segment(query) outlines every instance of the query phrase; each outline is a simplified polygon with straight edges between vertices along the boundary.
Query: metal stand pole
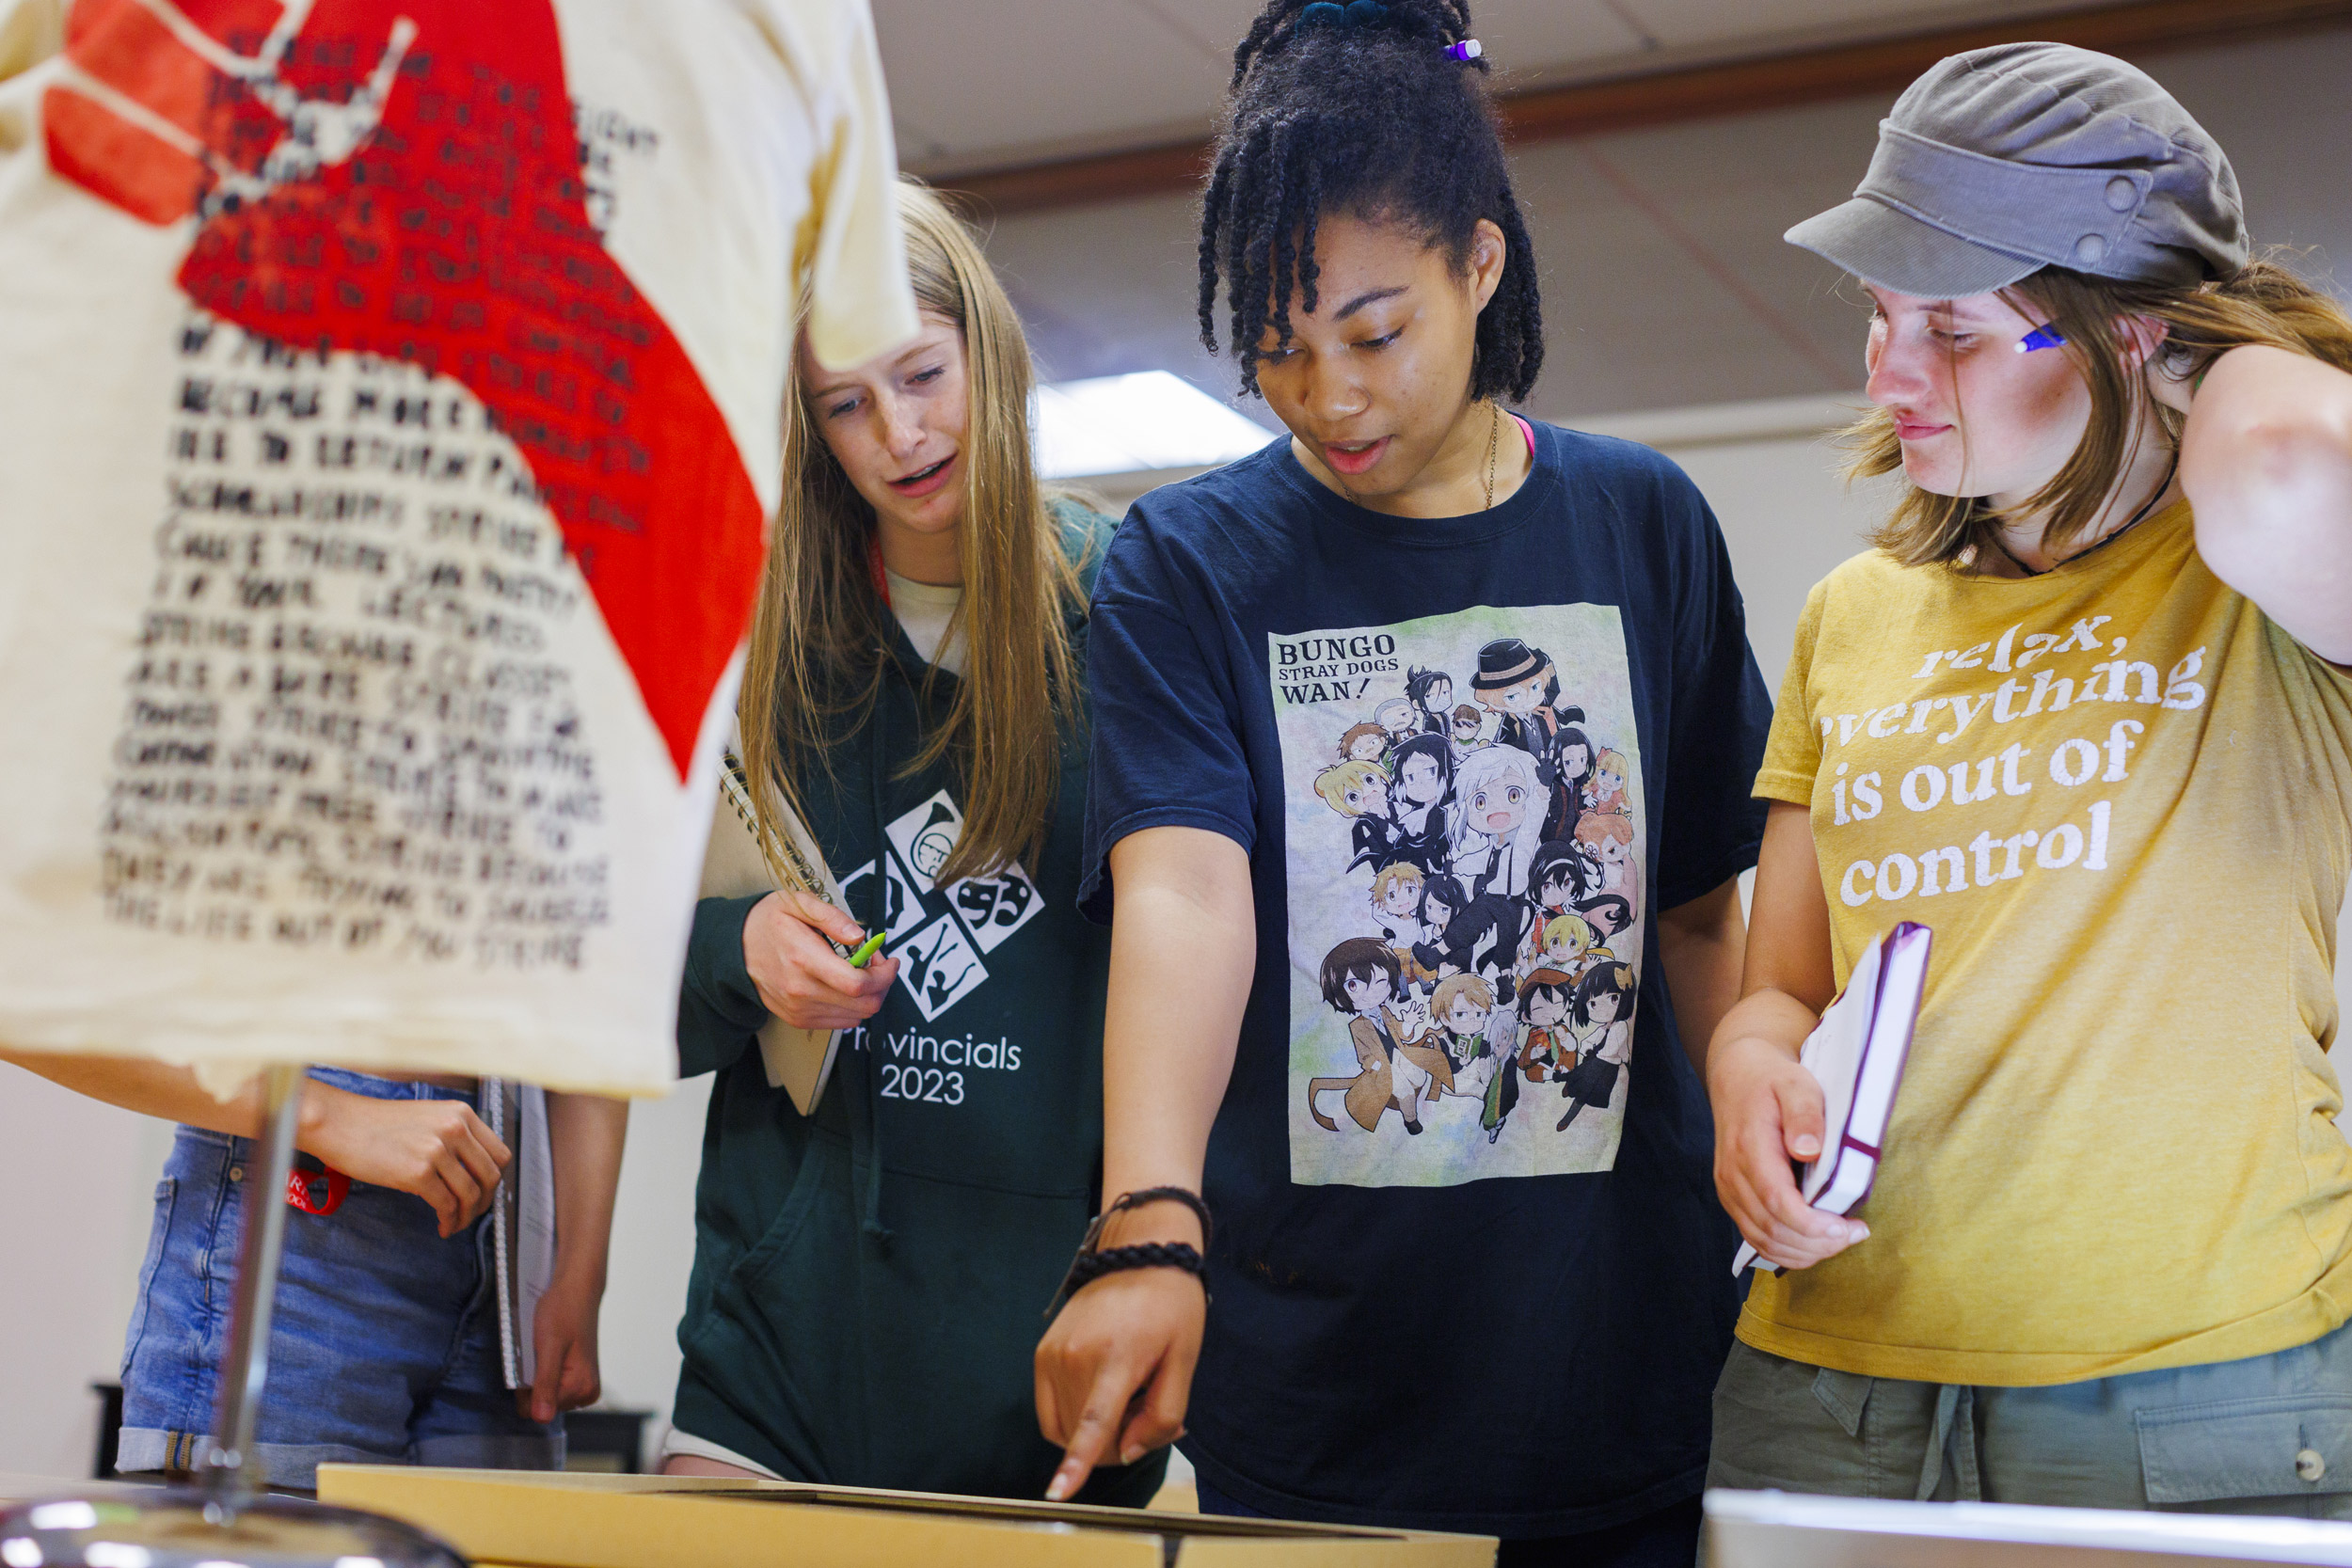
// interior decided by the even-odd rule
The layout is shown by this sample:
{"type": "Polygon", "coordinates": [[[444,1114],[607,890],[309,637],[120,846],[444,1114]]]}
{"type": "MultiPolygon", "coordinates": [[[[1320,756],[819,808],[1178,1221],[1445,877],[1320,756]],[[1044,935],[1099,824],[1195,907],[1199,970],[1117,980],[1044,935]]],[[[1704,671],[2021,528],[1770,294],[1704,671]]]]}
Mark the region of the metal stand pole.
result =
{"type": "Polygon", "coordinates": [[[286,1194],[308,1071],[300,1065],[275,1065],[266,1069],[264,1080],[264,1126],[256,1146],[260,1165],[246,1171],[244,1227],[226,1357],[220,1370],[212,1446],[199,1462],[208,1497],[207,1513],[226,1521],[246,1507],[266,1482],[255,1442],[259,1409],[268,1372],[270,1330],[286,1221],[286,1194]]]}
{"type": "Polygon", "coordinates": [[[0,1510],[0,1562],[54,1568],[229,1568],[267,1563],[268,1568],[467,1568],[464,1558],[443,1543],[396,1520],[265,1492],[265,1472],[257,1451],[257,1418],[268,1370],[271,1323],[286,1226],[286,1196],[307,1072],[300,1065],[268,1069],[264,1082],[265,1123],[244,1185],[244,1228],[227,1354],[220,1374],[214,1438],[199,1461],[200,1485],[182,1487],[116,1487],[98,1497],[64,1495],[0,1510]]]}

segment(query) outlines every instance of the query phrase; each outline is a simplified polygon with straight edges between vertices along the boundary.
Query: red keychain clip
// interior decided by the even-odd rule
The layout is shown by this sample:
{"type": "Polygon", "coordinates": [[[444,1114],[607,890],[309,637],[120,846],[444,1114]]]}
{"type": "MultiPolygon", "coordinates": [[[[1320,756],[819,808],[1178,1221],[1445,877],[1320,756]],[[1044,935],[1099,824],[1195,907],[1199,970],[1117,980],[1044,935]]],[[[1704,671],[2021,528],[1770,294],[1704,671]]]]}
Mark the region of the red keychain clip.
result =
{"type": "Polygon", "coordinates": [[[347,1196],[351,1185],[351,1178],[312,1156],[297,1152],[293,1168],[289,1171],[286,1199],[290,1205],[307,1213],[323,1216],[335,1214],[347,1196]]]}

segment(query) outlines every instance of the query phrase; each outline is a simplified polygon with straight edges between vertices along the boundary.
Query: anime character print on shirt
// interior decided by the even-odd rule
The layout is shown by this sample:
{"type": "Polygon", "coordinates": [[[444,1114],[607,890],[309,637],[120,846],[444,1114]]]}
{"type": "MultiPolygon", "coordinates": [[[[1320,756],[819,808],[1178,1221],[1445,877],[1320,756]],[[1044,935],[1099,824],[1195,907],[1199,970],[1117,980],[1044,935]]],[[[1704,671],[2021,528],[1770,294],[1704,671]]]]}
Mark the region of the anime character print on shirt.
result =
{"type": "Polygon", "coordinates": [[[1291,1180],[1305,1184],[1443,1186],[1495,1177],[1590,1172],[1613,1167],[1626,1105],[1645,904],[1639,749],[1622,624],[1613,606],[1577,605],[1511,610],[1479,608],[1400,624],[1269,635],[1269,665],[1282,757],[1289,906],[1291,1180]]]}

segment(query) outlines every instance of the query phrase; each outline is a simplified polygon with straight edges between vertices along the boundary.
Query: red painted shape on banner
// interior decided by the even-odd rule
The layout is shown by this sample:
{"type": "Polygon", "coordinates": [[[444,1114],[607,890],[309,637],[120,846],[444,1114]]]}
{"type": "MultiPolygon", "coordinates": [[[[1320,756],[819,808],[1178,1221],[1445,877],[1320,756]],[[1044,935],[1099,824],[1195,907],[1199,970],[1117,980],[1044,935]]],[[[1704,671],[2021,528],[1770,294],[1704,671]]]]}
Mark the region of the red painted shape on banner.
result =
{"type": "Polygon", "coordinates": [[[733,436],[682,346],[606,250],[590,220],[554,15],[545,0],[320,0],[289,30],[276,0],[182,0],[177,33],[139,0],[78,0],[69,24],[69,55],[104,90],[89,91],[70,76],[43,95],[48,154],[56,173],[151,224],[202,215],[178,280],[191,300],[218,316],[296,348],[366,353],[410,362],[468,386],[527,460],[683,779],[711,695],[747,625],[764,546],[764,518],[733,436]]]}
{"type": "Polygon", "coordinates": [[[52,165],[56,171],[148,223],[162,225],[188,216],[209,175],[201,161],[150,131],[126,120],[78,91],[51,87],[44,95],[43,111],[52,165]]]}

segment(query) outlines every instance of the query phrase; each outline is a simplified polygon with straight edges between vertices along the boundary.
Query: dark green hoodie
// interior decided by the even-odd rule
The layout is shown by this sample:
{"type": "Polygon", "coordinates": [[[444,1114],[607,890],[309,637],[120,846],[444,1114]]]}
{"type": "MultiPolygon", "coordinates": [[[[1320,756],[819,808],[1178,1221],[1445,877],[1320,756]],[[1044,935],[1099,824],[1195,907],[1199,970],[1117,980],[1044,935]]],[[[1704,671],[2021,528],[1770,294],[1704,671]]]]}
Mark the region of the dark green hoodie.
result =
{"type": "MultiPolygon", "coordinates": [[[[938,671],[926,710],[923,662],[899,632],[873,709],[799,784],[811,829],[860,923],[886,931],[902,968],[880,1012],[844,1038],[831,1082],[810,1118],[767,1083],[754,1036],[769,1017],[745,969],[740,936],[754,898],[704,900],[695,916],[678,1025],[682,1076],[715,1071],[697,1193],[695,1260],[679,1339],[684,1357],[674,1418],[677,1428],[807,1481],[1014,1497],[1041,1497],[1060,1457],[1037,1429],[1031,1368],[1042,1315],[1097,1204],[1101,1150],[1101,1038],[1109,941],[1075,909],[1087,756],[1083,736],[1062,736],[1060,794],[1041,860],[1005,876],[939,889],[930,882],[962,820],[950,764],[901,778],[932,713],[944,718],[957,677],[938,671]]],[[[1084,1500],[1141,1505],[1159,1485],[1163,1456],[1097,1476],[1084,1500]]],[[[1112,524],[1063,503],[1056,511],[1089,590],[1112,524]]],[[[1085,620],[1072,618],[1073,646],[1083,659],[1085,620]]]]}

